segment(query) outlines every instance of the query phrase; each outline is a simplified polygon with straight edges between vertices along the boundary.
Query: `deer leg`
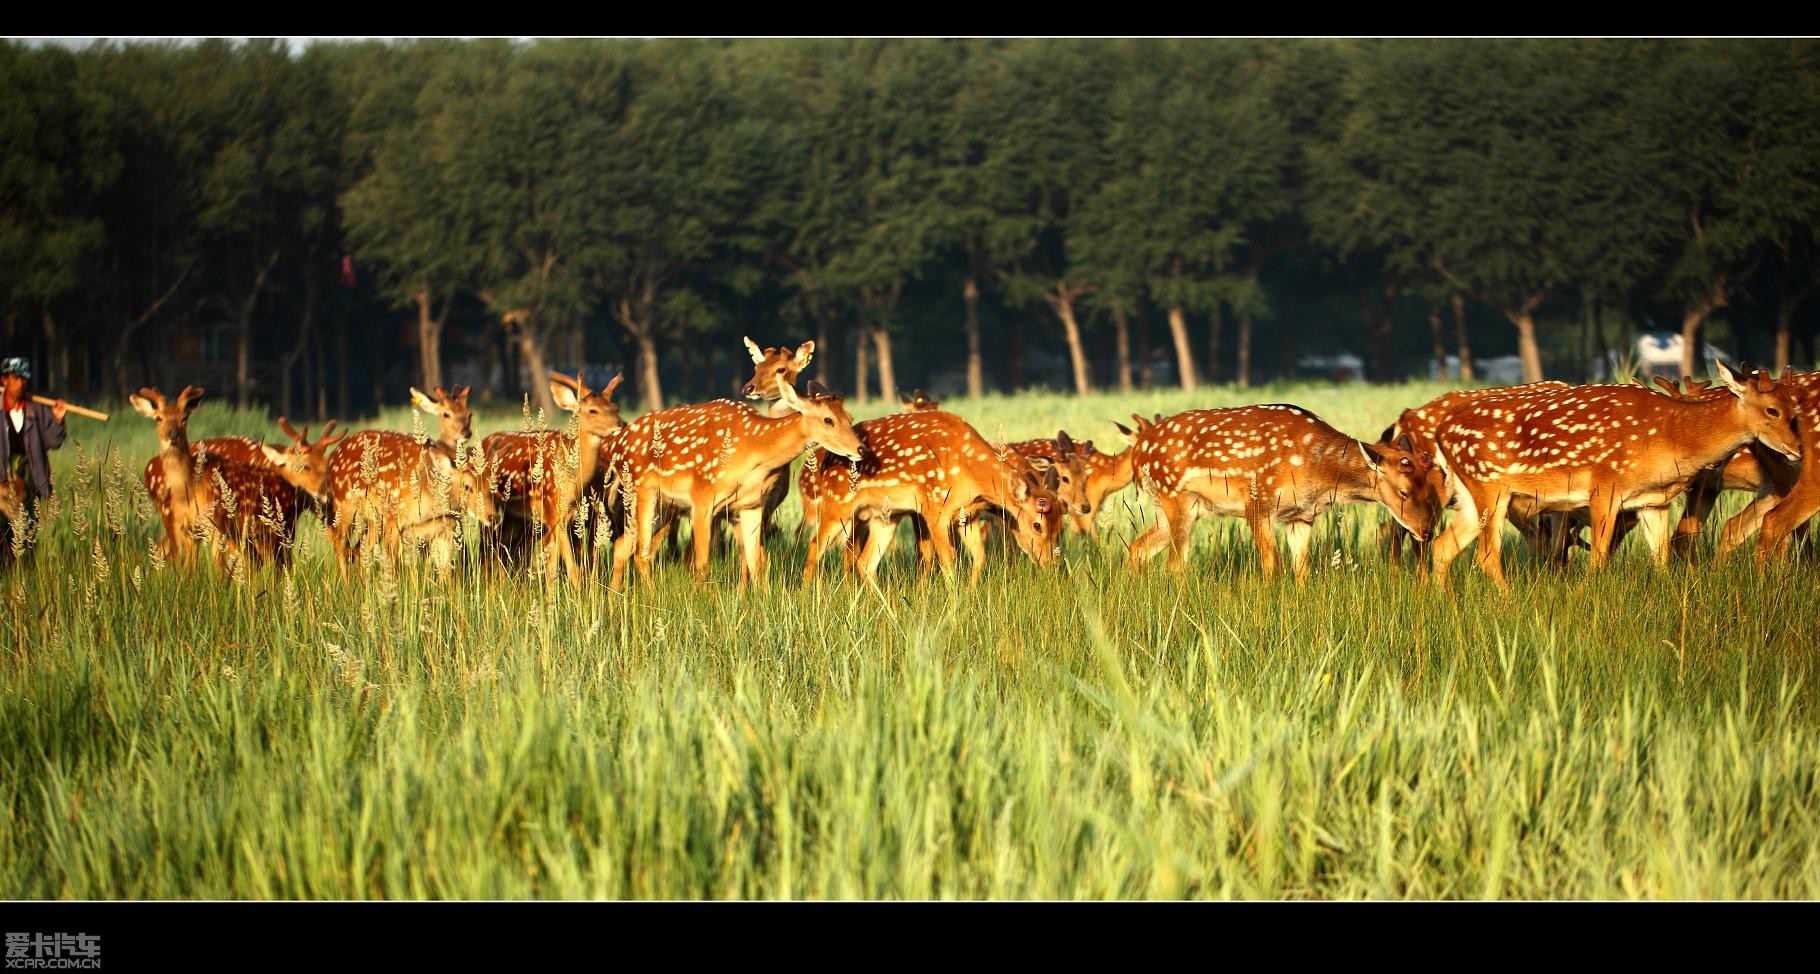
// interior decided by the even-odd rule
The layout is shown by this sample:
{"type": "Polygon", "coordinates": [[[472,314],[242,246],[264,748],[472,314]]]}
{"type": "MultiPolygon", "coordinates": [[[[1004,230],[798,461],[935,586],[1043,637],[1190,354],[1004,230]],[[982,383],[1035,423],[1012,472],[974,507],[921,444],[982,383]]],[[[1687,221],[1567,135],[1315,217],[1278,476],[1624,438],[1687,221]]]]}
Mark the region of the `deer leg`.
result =
{"type": "Polygon", "coordinates": [[[804,573],[804,583],[813,581],[819,568],[819,563],[826,553],[828,545],[837,534],[841,535],[843,547],[847,543],[850,521],[830,517],[827,521],[817,524],[809,542],[804,573]]]}
{"type": "Polygon", "coordinates": [[[1589,506],[1591,514],[1592,535],[1590,559],[1591,570],[1603,569],[1609,561],[1614,545],[1614,538],[1621,513],[1615,491],[1608,485],[1599,485],[1589,492],[1589,506]]]}
{"type": "Polygon", "coordinates": [[[1293,570],[1298,584],[1305,584],[1309,572],[1309,551],[1312,538],[1312,523],[1305,521],[1292,521],[1284,525],[1287,545],[1293,570]]]}
{"type": "Polygon", "coordinates": [[[954,528],[959,509],[946,506],[936,511],[926,526],[930,542],[944,575],[952,577],[956,559],[956,552],[953,544],[954,528]]]}
{"type": "Polygon", "coordinates": [[[1463,476],[1458,476],[1454,496],[1457,507],[1454,518],[1432,544],[1432,578],[1439,588],[1446,589],[1448,570],[1454,560],[1482,534],[1483,526],[1479,514],[1483,498],[1488,500],[1488,493],[1477,481],[1469,481],[1463,476]]]}
{"type": "MultiPolygon", "coordinates": [[[[925,582],[936,561],[934,546],[927,523],[919,516],[913,519],[913,529],[916,538],[918,565],[918,583],[925,582]]],[[[960,529],[964,532],[974,523],[970,521],[960,529]]]]}
{"type": "Polygon", "coordinates": [[[867,515],[864,522],[866,526],[863,552],[859,555],[856,566],[863,578],[876,582],[878,566],[891,546],[896,532],[888,520],[880,519],[881,523],[873,524],[871,515],[867,515]]]}
{"type": "Polygon", "coordinates": [[[1805,470],[1789,492],[1763,515],[1757,553],[1757,564],[1764,564],[1772,556],[1780,557],[1787,554],[1789,538],[1820,510],[1820,468],[1805,470]]]}
{"type": "Polygon", "coordinates": [[[1513,495],[1509,491],[1500,489],[1490,500],[1489,504],[1483,508],[1485,522],[1479,536],[1479,565],[1501,590],[1509,592],[1509,585],[1502,571],[1501,560],[1501,549],[1502,531],[1513,495]]]}
{"type": "Polygon", "coordinates": [[[651,579],[651,570],[653,551],[652,536],[656,526],[655,521],[661,500],[655,488],[646,487],[635,492],[633,514],[637,540],[632,550],[632,557],[642,582],[648,584],[651,579]]]}
{"type": "Polygon", "coordinates": [[[977,584],[985,563],[985,538],[988,524],[982,519],[973,519],[960,528],[961,542],[968,555],[970,563],[970,584],[977,584]]]}
{"type": "MultiPolygon", "coordinates": [[[[1668,507],[1653,507],[1636,510],[1635,516],[1657,568],[1666,568],[1671,556],[1673,544],[1681,538],[1678,528],[1672,538],[1669,532],[1670,513],[1668,507]]],[[[1680,523],[1685,524],[1685,519],[1680,523]]]]}
{"type": "Polygon", "coordinates": [[[709,573],[711,548],[714,537],[714,500],[712,488],[693,490],[691,498],[692,562],[691,569],[697,583],[706,582],[709,573]]]}
{"type": "Polygon", "coordinates": [[[1172,511],[1177,517],[1181,514],[1175,503],[1166,500],[1160,493],[1156,498],[1158,509],[1157,519],[1149,531],[1135,539],[1128,545],[1128,564],[1133,572],[1138,570],[1165,547],[1173,543],[1172,524],[1172,511]]]}
{"type": "Polygon", "coordinates": [[[1683,560],[1691,560],[1699,536],[1707,519],[1715,506],[1722,488],[1722,465],[1697,475],[1689,485],[1683,514],[1676,526],[1672,542],[1674,555],[1683,560]]]}
{"type": "Polygon", "coordinates": [[[1766,480],[1753,500],[1745,508],[1728,520],[1722,532],[1717,552],[1718,558],[1722,560],[1727,557],[1759,530],[1767,513],[1779,503],[1781,496],[1775,492],[1774,487],[1766,480]]]}
{"type": "Polygon", "coordinates": [[[762,505],[738,510],[738,525],[743,557],[742,585],[749,581],[759,588],[764,588],[766,581],[765,573],[766,563],[763,542],[764,511],[762,505]]]}

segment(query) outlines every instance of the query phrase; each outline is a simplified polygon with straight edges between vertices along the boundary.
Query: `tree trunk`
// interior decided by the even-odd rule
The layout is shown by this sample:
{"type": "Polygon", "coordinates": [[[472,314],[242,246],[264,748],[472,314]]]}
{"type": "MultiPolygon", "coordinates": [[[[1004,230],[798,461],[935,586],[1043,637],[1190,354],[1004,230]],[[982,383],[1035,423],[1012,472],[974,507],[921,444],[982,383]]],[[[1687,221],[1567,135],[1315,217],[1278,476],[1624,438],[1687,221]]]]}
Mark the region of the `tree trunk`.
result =
{"type": "MultiPolygon", "coordinates": [[[[43,310],[41,318],[41,327],[46,351],[60,348],[65,344],[58,341],[58,327],[50,310],[47,305],[43,310]]],[[[48,353],[44,357],[46,387],[53,390],[63,390],[67,385],[68,377],[52,362],[48,353]]],[[[123,400],[125,386],[121,386],[123,400]]]]}
{"type": "Polygon", "coordinates": [[[1779,374],[1789,367],[1792,359],[1791,336],[1793,318],[1798,307],[1820,288],[1820,280],[1810,280],[1804,286],[1791,292],[1786,285],[1779,286],[1775,348],[1775,360],[1774,371],[1779,374]]]}
{"type": "Polygon", "coordinates": [[[1431,304],[1428,310],[1428,320],[1431,332],[1432,350],[1435,378],[1446,379],[1447,373],[1445,362],[1446,354],[1442,316],[1439,306],[1431,304]]]}
{"type": "MultiPolygon", "coordinates": [[[[816,319],[816,351],[822,362],[829,362],[836,352],[832,344],[830,325],[826,316],[818,315],[816,319]]],[[[826,377],[823,381],[824,385],[835,389],[833,378],[837,370],[833,366],[817,367],[819,375],[826,377]]],[[[736,383],[741,367],[737,360],[734,370],[736,383]]]]}
{"type": "Polygon", "coordinates": [[[352,418],[352,379],[350,371],[349,341],[350,323],[345,311],[339,317],[335,340],[335,369],[337,384],[337,414],[345,423],[352,418]]]}
{"type": "Polygon", "coordinates": [[[1252,349],[1253,319],[1249,314],[1240,314],[1238,321],[1239,328],[1237,350],[1236,379],[1239,388],[1247,390],[1250,386],[1250,366],[1252,349]]]}
{"type": "Polygon", "coordinates": [[[1133,388],[1129,326],[1127,315],[1123,309],[1114,309],[1116,369],[1118,386],[1121,392],[1130,392],[1133,388]]]}
{"type": "Polygon", "coordinates": [[[1009,383],[1011,393],[1021,392],[1026,386],[1026,349],[1025,320],[1022,314],[1013,315],[1010,325],[1010,358],[1009,383]]]}
{"type": "Polygon", "coordinates": [[[1524,383],[1539,382],[1544,378],[1536,335],[1535,325],[1532,310],[1526,308],[1506,311],[1508,318],[1517,328],[1524,383]]]}
{"type": "MultiPolygon", "coordinates": [[[[545,336],[531,309],[521,309],[506,315],[514,346],[532,378],[527,390],[535,407],[543,411],[548,426],[561,426],[556,420],[557,408],[549,390],[549,383],[546,379],[549,369],[544,348],[545,336]]],[[[646,391],[647,406],[651,400],[642,375],[639,382],[642,391],[646,391]]],[[[490,296],[482,296],[490,304],[490,296]]]]}
{"type": "Polygon", "coordinates": [[[854,384],[854,398],[857,403],[865,403],[868,398],[869,344],[869,326],[859,325],[854,330],[854,357],[855,361],[854,384]]]}
{"type": "Polygon", "coordinates": [[[965,310],[965,324],[967,343],[967,396],[977,398],[983,395],[984,383],[978,311],[978,305],[980,294],[976,279],[970,275],[964,283],[963,293],[965,310]]]}
{"type": "Polygon", "coordinates": [[[1217,385],[1221,380],[1221,334],[1223,325],[1221,304],[1216,301],[1210,313],[1209,328],[1208,356],[1203,375],[1209,385],[1217,385]]]}
{"type": "Polygon", "coordinates": [[[1192,391],[1197,388],[1197,384],[1184,309],[1179,305],[1172,305],[1168,310],[1168,319],[1176,353],[1178,373],[1183,390],[1192,391]]]}
{"type": "Polygon", "coordinates": [[[871,327],[871,337],[876,351],[880,388],[880,396],[888,403],[894,400],[898,388],[896,384],[889,333],[882,323],[871,327]]]}
{"type": "MultiPolygon", "coordinates": [[[[647,412],[656,412],[664,409],[655,338],[647,331],[634,332],[636,351],[636,366],[639,384],[644,400],[644,407],[647,412]]],[[[527,350],[527,361],[531,363],[535,375],[543,375],[542,368],[527,350]]]]}
{"type": "Polygon", "coordinates": [[[1065,284],[1058,284],[1055,290],[1046,297],[1061,323],[1069,352],[1074,382],[1077,395],[1085,396],[1092,392],[1092,383],[1080,330],[1074,311],[1073,300],[1075,293],[1065,284]]]}
{"type": "MultiPolygon", "coordinates": [[[[316,308],[317,287],[315,277],[306,267],[304,285],[304,299],[295,342],[289,350],[281,356],[279,369],[280,381],[279,408],[285,415],[302,415],[293,410],[293,373],[307,350],[312,333],[316,308]]],[[[308,378],[307,373],[303,376],[305,405],[307,412],[308,378]]]]}
{"type": "Polygon", "coordinates": [[[1140,312],[1137,317],[1138,387],[1147,390],[1153,387],[1153,371],[1151,359],[1151,338],[1147,316],[1140,312]]]}
{"type": "Polygon", "coordinates": [[[433,313],[432,298],[427,284],[412,297],[418,310],[417,335],[419,347],[420,389],[427,393],[443,385],[440,351],[440,340],[443,324],[433,313]]]}
{"type": "Polygon", "coordinates": [[[1466,300],[1464,294],[1456,293],[1451,298],[1454,317],[1456,336],[1456,344],[1460,361],[1459,378],[1462,383],[1470,383],[1474,381],[1474,371],[1470,344],[1466,322],[1466,300]]]}
{"type": "Polygon", "coordinates": [[[1361,291],[1357,297],[1367,329],[1369,357],[1368,378],[1375,383],[1386,383],[1391,381],[1392,365],[1391,339],[1394,320],[1390,303],[1380,312],[1370,291],[1361,291]]]}
{"type": "Polygon", "coordinates": [[[251,386],[252,316],[271,270],[281,254],[274,250],[254,275],[250,292],[235,308],[235,349],[236,363],[235,374],[237,407],[245,410],[250,404],[251,386]]]}

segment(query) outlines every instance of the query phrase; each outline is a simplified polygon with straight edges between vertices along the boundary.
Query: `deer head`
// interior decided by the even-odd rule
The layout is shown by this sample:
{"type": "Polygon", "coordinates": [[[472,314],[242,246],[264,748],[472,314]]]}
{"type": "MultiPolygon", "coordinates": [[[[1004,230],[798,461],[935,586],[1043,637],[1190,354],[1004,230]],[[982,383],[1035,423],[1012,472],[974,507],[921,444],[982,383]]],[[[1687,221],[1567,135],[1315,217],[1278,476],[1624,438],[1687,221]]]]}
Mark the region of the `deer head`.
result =
{"type": "Polygon", "coordinates": [[[1445,496],[1445,471],[1433,464],[1432,459],[1416,450],[1408,434],[1402,434],[1393,445],[1360,443],[1366,462],[1373,472],[1373,486],[1379,500],[1391,512],[1393,517],[1419,539],[1426,541],[1432,537],[1441,517],[1442,500],[1445,496]]]}
{"type": "Polygon", "coordinates": [[[439,386],[433,390],[434,396],[427,395],[414,387],[410,389],[412,405],[439,420],[439,441],[452,447],[464,440],[470,439],[472,418],[468,405],[468,397],[472,387],[465,387],[452,394],[439,386]]]}
{"type": "Polygon", "coordinates": [[[1039,565],[1048,566],[1056,556],[1066,511],[1055,492],[1058,482],[1056,470],[1052,467],[1040,475],[1030,471],[1021,471],[1007,493],[1012,505],[1005,510],[1013,525],[1013,537],[1020,548],[1039,565]]]}
{"type": "Polygon", "coordinates": [[[187,451],[187,419],[204,393],[203,387],[186,386],[174,402],[167,401],[157,389],[149,387],[141,388],[138,394],[129,398],[136,412],[156,422],[162,448],[187,451]]]}
{"type": "Polygon", "coordinates": [[[1719,360],[1714,361],[1727,388],[1737,397],[1733,413],[1759,442],[1794,461],[1800,460],[1800,440],[1793,424],[1799,416],[1789,389],[1772,378],[1767,371],[1758,370],[1748,374],[1736,372],[1719,360]]]}
{"type": "Polygon", "coordinates": [[[288,483],[303,491],[318,502],[328,502],[330,495],[329,485],[330,467],[327,455],[328,449],[347,437],[346,431],[337,437],[331,435],[336,424],[332,419],[323,429],[321,439],[311,442],[307,426],[300,432],[291,425],[286,418],[280,416],[278,423],[282,430],[293,442],[290,446],[282,448],[263,443],[259,445],[264,456],[288,483]]]}
{"type": "Polygon", "coordinates": [[[743,386],[743,395],[749,399],[779,399],[778,384],[793,386],[798,374],[810,364],[815,350],[815,342],[806,341],[793,351],[787,347],[761,348],[748,337],[743,340],[755,366],[753,377],[743,386]]]}
{"type": "Polygon", "coordinates": [[[623,374],[616,375],[603,389],[591,392],[584,384],[579,373],[572,378],[550,371],[550,390],[556,405],[577,415],[581,432],[589,436],[604,437],[622,425],[619,406],[611,397],[623,380],[623,374]]]}
{"type": "Polygon", "coordinates": [[[842,398],[831,394],[811,392],[808,398],[800,397],[791,385],[779,383],[777,387],[782,401],[800,414],[803,434],[811,442],[848,459],[858,461],[861,455],[861,446],[842,398]]]}

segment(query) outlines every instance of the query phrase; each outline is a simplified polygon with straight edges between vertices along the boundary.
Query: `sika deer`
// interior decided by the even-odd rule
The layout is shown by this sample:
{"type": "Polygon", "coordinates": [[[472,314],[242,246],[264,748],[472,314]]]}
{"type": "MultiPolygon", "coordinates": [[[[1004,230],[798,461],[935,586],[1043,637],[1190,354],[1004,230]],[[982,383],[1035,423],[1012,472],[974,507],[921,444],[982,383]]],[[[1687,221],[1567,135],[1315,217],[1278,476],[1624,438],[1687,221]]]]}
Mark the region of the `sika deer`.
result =
{"type": "Polygon", "coordinates": [[[856,565],[864,576],[872,579],[895,533],[895,521],[914,513],[924,522],[921,536],[945,572],[952,572],[955,555],[953,532],[960,526],[962,542],[973,558],[970,580],[976,583],[984,564],[979,518],[989,505],[1002,509],[1011,520],[1016,541],[1038,564],[1049,565],[1056,551],[1062,508],[1052,491],[1020,457],[1006,449],[1001,455],[961,418],[945,412],[890,414],[860,425],[864,452],[856,462],[818,453],[798,477],[807,523],[813,530],[804,580],[813,580],[821,556],[840,534],[855,540],[865,524],[864,550],[856,565]]]}
{"type": "Polygon", "coordinates": [[[581,569],[575,553],[573,522],[587,493],[605,496],[605,469],[600,462],[602,450],[609,438],[622,428],[619,406],[611,399],[624,377],[618,374],[599,391],[589,391],[579,374],[572,379],[552,371],[550,390],[557,406],[577,415],[578,434],[552,430],[493,433],[481,445],[492,471],[490,487],[502,512],[501,544],[509,552],[519,552],[534,532],[540,530],[547,564],[553,571],[559,562],[574,583],[581,580],[581,569]]]}
{"type": "Polygon", "coordinates": [[[1697,400],[1672,399],[1632,386],[1586,386],[1461,404],[1445,416],[1438,432],[1439,461],[1454,479],[1459,515],[1434,545],[1434,580],[1444,587],[1449,564],[1483,532],[1479,553],[1480,567],[1507,591],[1499,554],[1500,531],[1514,497],[1530,498],[1535,512],[1591,508],[1593,569],[1605,566],[1620,513],[1634,510],[1658,565],[1665,564],[1669,554],[1668,506],[1702,467],[1721,462],[1754,439],[1792,457],[1798,455],[1799,442],[1789,425],[1796,412],[1790,392],[1763,373],[1741,378],[1720,362],[1721,374],[1733,395],[1726,399],[1697,400]]]}
{"type": "Polygon", "coordinates": [[[606,461],[619,482],[626,521],[614,545],[613,589],[620,590],[627,561],[636,557],[640,576],[649,579],[652,537],[660,502],[689,508],[692,516],[693,571],[698,582],[705,581],[709,565],[710,520],[720,509],[738,513],[743,555],[741,583],[763,582],[764,556],[759,532],[767,483],[811,443],[850,457],[859,456],[859,443],[842,400],[835,396],[799,397],[792,387],[778,386],[782,399],[797,414],[767,418],[748,406],[726,400],[673,408],[642,416],[615,438],[606,451],[606,461]]]}
{"type": "Polygon", "coordinates": [[[1276,573],[1277,559],[1273,524],[1284,525],[1296,579],[1306,580],[1313,520],[1334,503],[1375,502],[1384,504],[1398,521],[1421,539],[1430,536],[1439,518],[1440,506],[1426,484],[1432,462],[1404,438],[1394,446],[1369,445],[1344,435],[1302,408],[1281,404],[1189,411],[1168,418],[1136,434],[1134,467],[1136,482],[1158,502],[1159,519],[1150,532],[1132,542],[1129,549],[1133,569],[1170,545],[1170,568],[1183,571],[1194,521],[1207,512],[1247,519],[1266,575],[1276,573]]]}
{"type": "MultiPolygon", "coordinates": [[[[1801,446],[1798,462],[1778,455],[1761,444],[1752,444],[1750,453],[1758,463],[1759,480],[1756,498],[1725,525],[1719,548],[1720,558],[1727,557],[1761,527],[1755,562],[1761,567],[1772,557],[1787,553],[1789,538],[1804,528],[1820,507],[1820,373],[1785,373],[1779,384],[1787,388],[1797,407],[1797,425],[1801,446]]],[[[1745,454],[1741,454],[1725,469],[1729,481],[1733,467],[1745,454]]]]}
{"type": "Polygon", "coordinates": [[[163,551],[179,563],[194,562],[198,535],[210,540],[217,564],[225,565],[230,545],[253,555],[258,561],[283,561],[302,505],[301,494],[274,469],[220,458],[192,456],[187,437],[187,421],[205,390],[187,385],[175,401],[167,401],[157,389],[143,388],[130,399],[134,409],[157,424],[161,450],[145,467],[144,478],[164,527],[163,551]]]}

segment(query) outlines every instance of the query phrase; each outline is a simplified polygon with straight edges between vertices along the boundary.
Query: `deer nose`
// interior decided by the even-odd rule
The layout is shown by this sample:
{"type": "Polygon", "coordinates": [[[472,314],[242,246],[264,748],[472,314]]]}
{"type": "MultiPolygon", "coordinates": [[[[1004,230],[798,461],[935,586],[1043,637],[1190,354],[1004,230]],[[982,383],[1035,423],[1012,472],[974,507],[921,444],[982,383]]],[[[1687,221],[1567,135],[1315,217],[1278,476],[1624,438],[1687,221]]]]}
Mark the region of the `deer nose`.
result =
{"type": "Polygon", "coordinates": [[[1079,513],[1084,515],[1092,513],[1092,505],[1088,503],[1082,503],[1079,507],[1079,513]]]}
{"type": "Polygon", "coordinates": [[[757,398],[757,394],[753,384],[749,382],[743,388],[743,393],[746,398],[757,398]]]}

